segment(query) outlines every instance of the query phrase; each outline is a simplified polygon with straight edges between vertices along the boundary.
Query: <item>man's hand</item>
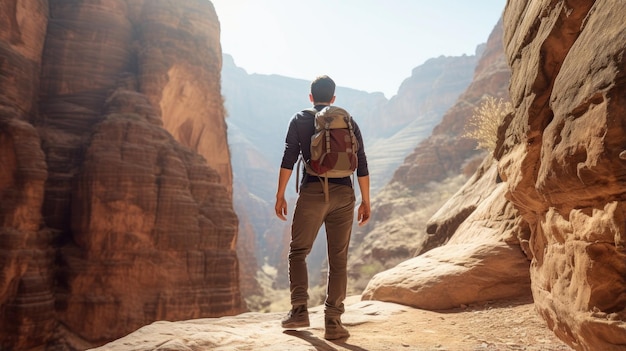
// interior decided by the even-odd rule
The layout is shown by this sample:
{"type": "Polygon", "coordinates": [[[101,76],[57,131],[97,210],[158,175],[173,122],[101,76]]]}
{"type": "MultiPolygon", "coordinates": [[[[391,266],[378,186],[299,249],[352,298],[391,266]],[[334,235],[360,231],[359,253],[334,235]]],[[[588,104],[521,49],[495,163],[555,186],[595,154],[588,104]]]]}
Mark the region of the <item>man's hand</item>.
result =
{"type": "Polygon", "coordinates": [[[358,215],[357,217],[359,226],[363,226],[369,221],[371,212],[370,205],[370,179],[369,175],[366,176],[358,177],[358,182],[361,194],[361,203],[358,209],[358,215]]]}
{"type": "Polygon", "coordinates": [[[285,199],[285,190],[289,179],[291,175],[292,171],[291,169],[280,168],[279,174],[278,187],[276,195],[275,212],[278,218],[286,222],[287,208],[287,203],[285,199]]]}
{"type": "Polygon", "coordinates": [[[284,221],[288,220],[287,219],[286,217],[287,213],[287,203],[284,196],[280,197],[277,196],[275,206],[275,212],[278,218],[279,218],[284,221]]]}
{"type": "Polygon", "coordinates": [[[358,209],[358,225],[361,226],[365,225],[369,220],[370,218],[371,211],[369,203],[363,202],[362,201],[358,209]]]}

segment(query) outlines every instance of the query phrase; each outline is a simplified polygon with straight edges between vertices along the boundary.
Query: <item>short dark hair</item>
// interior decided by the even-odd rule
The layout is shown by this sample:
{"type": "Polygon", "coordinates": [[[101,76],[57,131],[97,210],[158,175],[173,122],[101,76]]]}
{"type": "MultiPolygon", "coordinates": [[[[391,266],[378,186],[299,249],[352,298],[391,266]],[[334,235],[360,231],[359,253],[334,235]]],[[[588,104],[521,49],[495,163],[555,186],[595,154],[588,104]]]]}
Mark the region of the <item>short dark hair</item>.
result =
{"type": "Polygon", "coordinates": [[[334,81],[326,75],[323,75],[316,78],[311,84],[311,93],[313,97],[314,102],[325,103],[330,103],[334,95],[336,86],[334,81]]]}

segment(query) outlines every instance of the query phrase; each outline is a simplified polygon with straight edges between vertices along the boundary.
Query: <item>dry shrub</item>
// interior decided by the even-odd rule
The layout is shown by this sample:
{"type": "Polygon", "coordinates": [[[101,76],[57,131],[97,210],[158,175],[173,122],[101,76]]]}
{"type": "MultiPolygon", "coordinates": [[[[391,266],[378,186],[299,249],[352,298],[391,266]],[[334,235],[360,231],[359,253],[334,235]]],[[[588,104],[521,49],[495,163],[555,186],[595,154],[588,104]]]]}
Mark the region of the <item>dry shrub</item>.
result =
{"type": "Polygon", "coordinates": [[[474,113],[470,118],[466,127],[466,132],[462,137],[473,139],[478,142],[476,149],[483,149],[492,152],[495,148],[497,141],[497,136],[498,128],[506,115],[513,112],[512,104],[501,99],[497,99],[492,96],[487,96],[483,101],[479,107],[475,108],[474,113]]]}

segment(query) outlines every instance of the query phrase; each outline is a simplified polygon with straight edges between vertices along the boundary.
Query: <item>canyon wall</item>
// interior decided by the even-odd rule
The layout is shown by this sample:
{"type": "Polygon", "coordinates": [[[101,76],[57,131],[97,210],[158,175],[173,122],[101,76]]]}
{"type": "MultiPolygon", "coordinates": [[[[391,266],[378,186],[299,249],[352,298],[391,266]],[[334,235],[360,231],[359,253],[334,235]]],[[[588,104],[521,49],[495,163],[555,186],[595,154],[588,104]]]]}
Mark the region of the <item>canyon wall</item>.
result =
{"type": "Polygon", "coordinates": [[[509,1],[504,15],[505,29],[504,41],[508,63],[512,69],[510,94],[516,113],[503,131],[498,151],[502,156],[499,166],[500,173],[508,185],[507,197],[516,207],[530,228],[530,239],[532,291],[537,309],[548,325],[561,339],[577,350],[624,350],[626,346],[626,253],[625,249],[626,211],[626,31],[623,16],[626,12],[626,3],[622,1],[600,0],[596,1],[509,1]]]}
{"type": "Polygon", "coordinates": [[[38,112],[37,99],[42,56],[48,19],[48,0],[35,1],[5,1],[0,4],[0,102],[0,335],[1,349],[13,349],[30,348],[47,344],[57,326],[55,312],[54,277],[55,252],[53,245],[55,238],[53,232],[42,224],[44,217],[41,210],[44,199],[45,185],[48,174],[45,155],[41,148],[41,140],[35,127],[30,123],[38,112]]]}
{"type": "Polygon", "coordinates": [[[155,320],[176,320],[237,314],[246,310],[239,289],[239,270],[235,244],[239,223],[232,204],[232,176],[220,86],[221,55],[219,24],[213,7],[209,1],[92,1],[13,1],[0,4],[0,83],[3,87],[0,97],[0,255],[2,270],[0,282],[0,349],[58,348],[83,349],[120,337],[155,320]]]}

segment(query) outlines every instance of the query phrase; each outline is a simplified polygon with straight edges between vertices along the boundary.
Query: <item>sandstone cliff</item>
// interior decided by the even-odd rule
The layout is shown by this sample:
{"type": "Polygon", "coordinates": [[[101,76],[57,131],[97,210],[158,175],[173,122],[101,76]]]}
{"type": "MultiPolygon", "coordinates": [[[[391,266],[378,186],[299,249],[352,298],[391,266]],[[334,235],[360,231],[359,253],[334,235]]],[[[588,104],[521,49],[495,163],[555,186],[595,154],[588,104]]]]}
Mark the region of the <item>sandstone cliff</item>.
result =
{"type": "Polygon", "coordinates": [[[235,247],[238,220],[232,207],[232,180],[220,86],[221,54],[217,16],[209,1],[141,1],[12,1],[0,4],[0,86],[0,232],[2,272],[0,283],[0,349],[58,348],[81,349],[115,339],[155,320],[175,320],[236,314],[245,310],[239,291],[238,262],[235,247]]]}
{"type": "Polygon", "coordinates": [[[625,142],[626,130],[626,27],[623,17],[626,12],[626,2],[607,0],[603,1],[567,1],[509,2],[505,12],[505,33],[504,40],[508,62],[513,71],[510,89],[515,114],[502,136],[500,172],[508,185],[507,197],[517,208],[530,227],[530,241],[532,289],[536,307],[551,329],[564,341],[578,350],[624,350],[626,346],[626,253],[625,249],[626,217],[625,202],[626,177],[625,142]]]}
{"type": "Polygon", "coordinates": [[[55,263],[55,252],[52,248],[55,238],[51,230],[42,225],[43,220],[42,207],[47,176],[46,156],[41,149],[41,140],[35,127],[29,122],[38,114],[37,98],[43,49],[48,18],[48,1],[5,1],[0,4],[0,119],[0,337],[2,349],[31,348],[46,344],[50,339],[56,327],[53,268],[55,263]]]}

